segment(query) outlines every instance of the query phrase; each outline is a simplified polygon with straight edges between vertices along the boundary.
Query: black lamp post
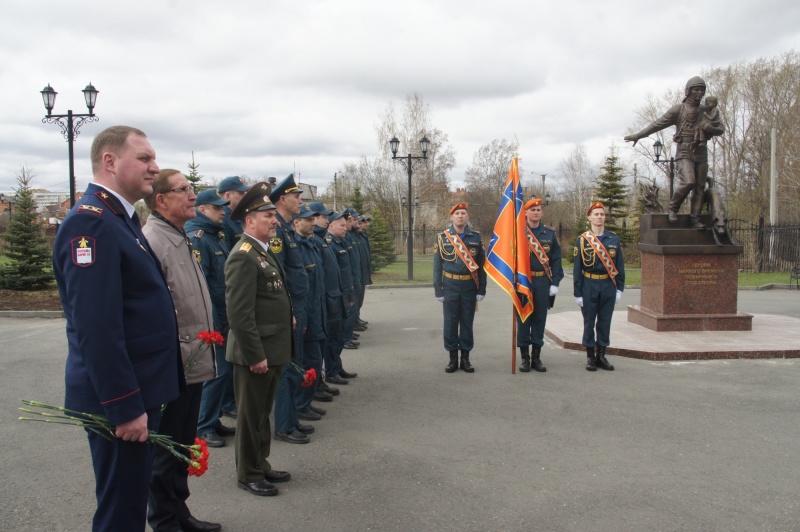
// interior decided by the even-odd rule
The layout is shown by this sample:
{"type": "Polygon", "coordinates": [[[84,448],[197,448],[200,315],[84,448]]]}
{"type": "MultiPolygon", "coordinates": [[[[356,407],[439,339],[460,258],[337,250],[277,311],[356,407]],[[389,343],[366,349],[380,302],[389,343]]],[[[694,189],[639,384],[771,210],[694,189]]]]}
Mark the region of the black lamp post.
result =
{"type": "Polygon", "coordinates": [[[669,173],[669,198],[671,199],[673,195],[674,181],[674,173],[675,161],[674,156],[671,156],[669,160],[659,160],[663,152],[663,144],[657,139],[653,146],[655,157],[654,162],[660,165],[668,165],[669,173]]]}
{"type": "Polygon", "coordinates": [[[69,109],[65,115],[56,115],[52,114],[57,93],[49,84],[40,92],[42,96],[44,105],[47,111],[46,117],[42,119],[42,123],[56,123],[61,127],[62,133],[68,142],[69,166],[70,206],[74,206],[75,202],[76,186],[74,171],[74,157],[73,144],[79,133],[79,129],[85,122],[95,122],[99,120],[93,112],[99,91],[91,83],[82,90],[89,113],[85,114],[75,114],[69,109]]]}
{"type": "Polygon", "coordinates": [[[334,211],[337,211],[337,180],[338,172],[335,172],[334,175],[334,211]]]}
{"type": "Polygon", "coordinates": [[[408,234],[407,243],[408,265],[408,281],[413,281],[413,226],[412,203],[412,178],[413,170],[412,161],[427,159],[427,153],[430,141],[425,136],[419,141],[422,153],[422,156],[412,156],[410,152],[407,156],[397,156],[400,142],[395,136],[389,142],[393,160],[398,160],[406,166],[408,178],[408,195],[409,201],[407,202],[408,212],[408,234]]]}

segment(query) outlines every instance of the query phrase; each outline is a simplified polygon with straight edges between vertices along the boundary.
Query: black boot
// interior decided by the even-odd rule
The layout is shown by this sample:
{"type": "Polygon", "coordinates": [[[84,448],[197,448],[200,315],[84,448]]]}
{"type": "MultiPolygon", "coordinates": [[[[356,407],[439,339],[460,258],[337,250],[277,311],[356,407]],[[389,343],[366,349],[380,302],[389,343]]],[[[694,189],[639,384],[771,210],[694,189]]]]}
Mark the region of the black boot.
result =
{"type": "Polygon", "coordinates": [[[519,348],[521,354],[522,362],[519,368],[521,372],[530,372],[531,367],[529,350],[528,346],[524,346],[519,348]]]}
{"type": "Polygon", "coordinates": [[[586,371],[597,371],[597,366],[595,354],[595,347],[586,347],[587,356],[587,360],[586,371]]]}
{"type": "Polygon", "coordinates": [[[596,363],[598,367],[604,370],[610,371],[614,371],[614,366],[609,363],[605,357],[606,346],[601,346],[597,345],[597,361],[596,363]]]}
{"type": "Polygon", "coordinates": [[[450,361],[445,370],[447,373],[451,373],[455,372],[458,368],[458,350],[451,350],[449,353],[450,357],[450,361]]]}
{"type": "Polygon", "coordinates": [[[460,368],[468,373],[473,373],[475,370],[471,364],[469,360],[469,351],[461,350],[461,359],[460,368]]]}
{"type": "Polygon", "coordinates": [[[535,345],[532,346],[531,361],[531,365],[533,369],[537,372],[546,372],[546,369],[541,362],[540,355],[542,346],[535,345]]]}

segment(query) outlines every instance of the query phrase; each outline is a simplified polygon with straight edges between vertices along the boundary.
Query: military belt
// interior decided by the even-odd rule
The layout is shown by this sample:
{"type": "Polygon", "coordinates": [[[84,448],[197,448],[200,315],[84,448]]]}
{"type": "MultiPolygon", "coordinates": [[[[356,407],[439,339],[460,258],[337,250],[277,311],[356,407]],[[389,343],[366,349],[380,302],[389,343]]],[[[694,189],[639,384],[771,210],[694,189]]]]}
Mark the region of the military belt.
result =
{"type": "Polygon", "coordinates": [[[532,277],[538,277],[545,276],[547,272],[543,271],[532,271],[531,274],[532,277]]]}
{"type": "Polygon", "coordinates": [[[597,280],[605,280],[609,278],[609,274],[595,274],[584,271],[582,272],[583,276],[590,279],[597,280]]]}
{"type": "Polygon", "coordinates": [[[468,280],[472,280],[472,276],[468,274],[454,274],[444,271],[446,272],[443,272],[444,277],[445,277],[456,280],[464,281],[468,280]]]}

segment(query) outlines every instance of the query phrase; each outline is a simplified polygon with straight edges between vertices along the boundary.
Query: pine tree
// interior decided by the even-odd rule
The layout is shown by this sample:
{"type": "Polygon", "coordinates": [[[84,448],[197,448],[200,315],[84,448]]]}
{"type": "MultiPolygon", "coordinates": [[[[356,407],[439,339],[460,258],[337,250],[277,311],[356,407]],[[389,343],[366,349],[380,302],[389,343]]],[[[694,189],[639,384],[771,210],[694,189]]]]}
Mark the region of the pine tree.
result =
{"type": "Polygon", "coordinates": [[[618,234],[624,243],[630,243],[631,237],[628,231],[620,225],[626,216],[628,187],[623,182],[623,169],[619,164],[619,159],[616,155],[616,151],[612,148],[610,154],[606,159],[603,168],[603,172],[598,178],[595,190],[597,199],[603,203],[607,211],[606,226],[609,230],[618,234]]]}
{"type": "Polygon", "coordinates": [[[55,278],[49,270],[51,266],[51,252],[44,228],[38,219],[38,215],[30,184],[34,176],[29,169],[23,167],[17,178],[20,187],[16,191],[15,211],[11,214],[8,228],[4,240],[4,250],[6,257],[10,260],[10,264],[3,268],[0,284],[3,288],[14,290],[39,290],[49,287],[55,278]]]}
{"type": "Polygon", "coordinates": [[[360,186],[357,183],[354,188],[353,193],[351,199],[351,206],[356,212],[360,213],[364,213],[364,197],[361,192],[360,186]]]}
{"type": "Polygon", "coordinates": [[[203,175],[198,173],[199,164],[195,163],[194,154],[192,150],[192,161],[188,165],[190,172],[186,176],[187,180],[189,181],[192,186],[195,193],[198,193],[202,187],[200,185],[203,175]]]}
{"type": "Polygon", "coordinates": [[[377,210],[371,214],[371,221],[368,233],[369,237],[371,253],[371,266],[372,272],[376,272],[387,265],[396,261],[396,254],[394,251],[394,243],[387,221],[379,210],[377,210]]]}

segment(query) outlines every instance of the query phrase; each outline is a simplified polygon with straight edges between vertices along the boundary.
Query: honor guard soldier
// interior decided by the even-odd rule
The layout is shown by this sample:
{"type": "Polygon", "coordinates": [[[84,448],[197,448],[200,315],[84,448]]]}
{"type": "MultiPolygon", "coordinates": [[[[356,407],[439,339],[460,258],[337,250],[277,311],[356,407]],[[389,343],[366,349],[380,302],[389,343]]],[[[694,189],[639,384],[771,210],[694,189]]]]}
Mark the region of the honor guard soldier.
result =
{"type": "Polygon", "coordinates": [[[474,345],[473,332],[473,323],[477,302],[485,298],[487,278],[484,268],[485,254],[479,233],[468,228],[469,215],[466,202],[459,202],[450,209],[450,217],[452,224],[448,229],[438,235],[434,256],[434,275],[433,284],[437,301],[443,303],[444,323],[444,347],[449,353],[450,359],[445,371],[452,374],[459,367],[458,351],[461,351],[460,368],[469,373],[475,372],[468,356],[474,345]]]}
{"type": "MultiPolygon", "coordinates": [[[[224,268],[229,252],[223,228],[224,208],[229,205],[228,201],[219,197],[214,189],[200,191],[195,202],[196,217],[185,224],[184,228],[191,239],[195,256],[205,276],[212,302],[214,329],[227,338],[229,329],[225,299],[225,287],[224,268]]],[[[209,447],[221,447],[226,444],[222,436],[235,434],[235,429],[222,425],[220,420],[226,390],[232,389],[232,367],[225,359],[225,345],[214,345],[217,368],[217,377],[204,382],[197,429],[197,436],[205,440],[209,447]]]]}
{"type": "Polygon", "coordinates": [[[526,233],[528,247],[530,254],[530,275],[533,291],[533,314],[523,323],[517,315],[517,345],[520,350],[522,360],[520,372],[529,372],[531,367],[538,372],[545,372],[546,368],[541,362],[541,350],[544,343],[544,334],[548,310],[558,291],[559,284],[564,276],[562,264],[562,251],[553,228],[542,223],[542,198],[533,198],[524,205],[527,220],[526,233]]]}
{"type": "Polygon", "coordinates": [[[184,385],[175,309],[159,263],[144,235],[133,204],[152,192],[152,183],[159,171],[155,152],[143,131],[128,126],[113,126],[96,135],[91,148],[93,181],[61,224],[54,244],[53,270],[67,323],[68,354],[66,358],[64,407],[75,411],[105,416],[114,428],[113,434],[103,436],[87,430],[96,485],[97,506],[91,528],[96,531],[141,531],[145,528],[148,493],[155,446],[146,442],[149,432],[157,430],[161,417],[161,405],[176,399],[184,385]]]}
{"type": "MultiPolygon", "coordinates": [[[[300,197],[302,192],[295,182],[294,175],[290,174],[274,187],[270,195],[270,200],[276,207],[276,217],[278,224],[276,235],[271,241],[271,250],[285,271],[287,285],[292,304],[292,311],[295,319],[294,340],[294,363],[302,367],[303,363],[303,336],[307,321],[305,298],[309,288],[309,282],[302,254],[297,241],[297,236],[291,224],[292,217],[299,213],[303,202],[300,197]]],[[[286,371],[282,377],[276,400],[275,417],[275,435],[277,439],[291,443],[302,444],[310,442],[308,435],[297,430],[299,418],[294,398],[299,392],[303,376],[295,371],[286,371]]]]}
{"type": "Polygon", "coordinates": [[[574,246],[574,295],[583,315],[584,326],[582,343],[587,349],[587,371],[596,371],[597,367],[610,371],[615,368],[605,358],[606,349],[610,342],[610,327],[614,306],[619,302],[624,286],[625,275],[623,253],[619,236],[604,227],[606,213],[603,205],[600,201],[592,203],[586,214],[592,228],[579,236],[574,246]]]}
{"type": "Polygon", "coordinates": [[[270,187],[262,182],[253,186],[245,195],[232,213],[233,221],[243,220],[244,235],[231,252],[225,266],[226,300],[230,329],[226,353],[227,360],[233,364],[233,381],[239,408],[235,443],[236,449],[235,456],[239,488],[260,496],[274,496],[279,492],[273,483],[289,481],[289,472],[272,470],[269,459],[271,445],[270,416],[284,366],[291,361],[293,352],[292,309],[283,269],[272,254],[270,242],[275,235],[277,225],[276,210],[268,195],[270,187]]]}

